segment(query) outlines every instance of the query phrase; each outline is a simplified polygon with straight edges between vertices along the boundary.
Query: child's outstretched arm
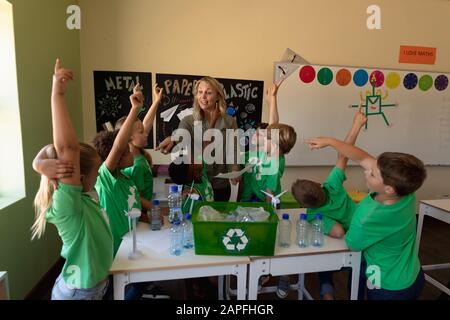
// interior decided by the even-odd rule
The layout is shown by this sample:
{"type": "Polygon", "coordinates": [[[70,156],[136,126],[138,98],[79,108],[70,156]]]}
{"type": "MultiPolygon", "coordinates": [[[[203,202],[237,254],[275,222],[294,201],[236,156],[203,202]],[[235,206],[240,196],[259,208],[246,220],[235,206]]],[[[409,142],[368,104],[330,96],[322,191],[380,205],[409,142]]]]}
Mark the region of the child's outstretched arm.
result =
{"type": "Polygon", "coordinates": [[[53,141],[57,156],[59,160],[67,161],[72,163],[74,167],[73,174],[69,177],[64,177],[59,180],[63,183],[74,185],[80,185],[80,149],[78,139],[69,114],[64,96],[68,86],[68,82],[73,79],[73,73],[69,70],[62,68],[61,61],[57,58],[55,65],[51,98],[51,103],[53,130],[53,141]]]}
{"type": "Polygon", "coordinates": [[[157,86],[159,85],[155,84],[153,88],[154,99],[152,104],[149,109],[143,121],[145,135],[148,136],[153,125],[157,109],[162,97],[162,89],[157,86]]]}
{"type": "MultiPolygon", "coordinates": [[[[132,131],[133,125],[137,118],[139,112],[143,105],[144,97],[141,91],[137,91],[130,96],[131,105],[131,109],[125,121],[120,129],[118,134],[115,140],[112,148],[108,156],[105,161],[105,164],[109,171],[112,172],[116,169],[119,162],[122,156],[129,146],[128,144],[132,131]]],[[[139,86],[139,83],[135,88],[139,86]]]]}
{"type": "MultiPolygon", "coordinates": [[[[344,142],[348,143],[349,144],[354,145],[361,129],[365,124],[367,122],[367,118],[364,113],[361,112],[361,105],[360,105],[355,114],[353,118],[352,126],[346,136],[344,142]]],[[[344,155],[342,153],[338,153],[336,164],[337,167],[343,170],[345,170],[347,164],[349,159],[344,155]]]]}
{"type": "Polygon", "coordinates": [[[74,166],[70,161],[61,160],[56,158],[56,153],[53,144],[49,144],[41,149],[38,153],[33,161],[32,166],[35,171],[40,174],[46,176],[50,180],[66,178],[73,176],[74,166]]]}
{"type": "Polygon", "coordinates": [[[269,106],[269,125],[279,123],[279,116],[277,106],[277,93],[279,86],[279,84],[273,83],[270,88],[266,91],[266,101],[268,102],[269,106]]]}
{"type": "Polygon", "coordinates": [[[304,142],[309,145],[311,149],[319,149],[330,146],[334,148],[345,156],[358,163],[366,170],[372,169],[374,164],[376,163],[376,159],[372,156],[363,150],[352,145],[336,139],[329,137],[317,137],[319,138],[308,139],[304,142]]]}

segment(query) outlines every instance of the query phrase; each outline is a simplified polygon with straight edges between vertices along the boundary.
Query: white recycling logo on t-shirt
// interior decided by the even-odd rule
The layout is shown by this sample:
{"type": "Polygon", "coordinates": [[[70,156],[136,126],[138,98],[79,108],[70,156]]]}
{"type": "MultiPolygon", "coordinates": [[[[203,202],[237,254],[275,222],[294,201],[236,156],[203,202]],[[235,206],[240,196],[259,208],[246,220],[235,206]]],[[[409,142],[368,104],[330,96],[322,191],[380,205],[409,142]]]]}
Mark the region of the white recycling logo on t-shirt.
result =
{"type": "Polygon", "coordinates": [[[228,251],[241,251],[245,249],[249,241],[243,230],[231,228],[227,232],[222,241],[225,247],[228,251]],[[232,238],[238,238],[238,243],[233,243],[236,241],[232,241],[232,238]]]}

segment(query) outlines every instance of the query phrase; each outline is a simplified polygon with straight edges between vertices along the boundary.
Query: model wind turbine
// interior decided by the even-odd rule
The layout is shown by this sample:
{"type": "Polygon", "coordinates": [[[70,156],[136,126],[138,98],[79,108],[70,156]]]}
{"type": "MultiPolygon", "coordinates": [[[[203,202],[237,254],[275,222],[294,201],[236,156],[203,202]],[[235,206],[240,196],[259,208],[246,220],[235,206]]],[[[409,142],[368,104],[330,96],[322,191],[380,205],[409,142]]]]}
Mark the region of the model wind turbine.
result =
{"type": "Polygon", "coordinates": [[[192,212],[194,204],[194,202],[199,200],[200,196],[198,194],[192,193],[190,194],[189,195],[189,196],[191,200],[190,208],[189,213],[192,217],[192,212]]]}
{"type": "Polygon", "coordinates": [[[132,235],[133,241],[133,247],[132,251],[128,254],[129,259],[134,260],[142,256],[144,254],[138,250],[137,249],[136,226],[136,222],[137,218],[139,218],[141,214],[140,210],[136,209],[137,208],[132,208],[132,210],[128,211],[124,211],[128,218],[129,228],[129,234],[132,235]]]}
{"type": "Polygon", "coordinates": [[[276,209],[277,209],[279,204],[280,204],[280,199],[279,199],[283,194],[287,192],[287,190],[284,191],[275,196],[266,192],[262,190],[260,191],[262,192],[268,196],[271,197],[272,201],[271,199],[272,206],[276,209]]]}
{"type": "Polygon", "coordinates": [[[128,206],[129,210],[128,211],[124,210],[125,215],[128,217],[129,229],[129,234],[132,235],[133,239],[133,247],[132,251],[128,254],[128,258],[132,260],[134,260],[142,256],[144,254],[138,250],[137,249],[136,226],[136,222],[139,217],[140,217],[141,213],[142,212],[138,209],[132,207],[135,201],[135,189],[130,187],[130,190],[131,194],[128,199],[128,206]]]}

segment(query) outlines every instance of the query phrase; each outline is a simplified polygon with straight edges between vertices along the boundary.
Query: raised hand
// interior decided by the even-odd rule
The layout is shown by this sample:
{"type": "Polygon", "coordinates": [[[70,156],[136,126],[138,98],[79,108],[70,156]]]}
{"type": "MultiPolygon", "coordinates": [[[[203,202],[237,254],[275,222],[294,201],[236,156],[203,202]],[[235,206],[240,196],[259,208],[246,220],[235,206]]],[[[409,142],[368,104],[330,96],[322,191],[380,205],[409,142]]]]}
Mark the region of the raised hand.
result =
{"type": "Polygon", "coordinates": [[[353,121],[353,125],[359,128],[360,128],[365,125],[367,121],[367,117],[366,116],[361,110],[361,102],[354,116],[353,121]]]}
{"type": "MultiPolygon", "coordinates": [[[[142,91],[137,90],[137,91],[133,93],[130,97],[131,105],[132,108],[141,108],[144,104],[144,96],[142,93],[142,91]]],[[[133,90],[134,92],[134,89],[133,90]]]]}
{"type": "Polygon", "coordinates": [[[162,98],[162,94],[163,92],[162,88],[158,87],[158,84],[155,84],[153,88],[153,94],[155,98],[153,103],[158,103],[160,102],[162,98]]]}
{"type": "Polygon", "coordinates": [[[266,91],[266,93],[265,98],[267,102],[270,102],[271,97],[273,97],[277,95],[278,87],[279,89],[279,84],[273,83],[266,91]]]}
{"type": "Polygon", "coordinates": [[[72,71],[67,69],[62,68],[60,59],[58,58],[56,61],[54,69],[53,82],[52,93],[57,94],[64,95],[66,91],[68,86],[68,82],[75,79],[74,78],[72,71]]]}
{"type": "Polygon", "coordinates": [[[133,93],[141,92],[142,90],[140,83],[137,83],[133,89],[133,93]]]}

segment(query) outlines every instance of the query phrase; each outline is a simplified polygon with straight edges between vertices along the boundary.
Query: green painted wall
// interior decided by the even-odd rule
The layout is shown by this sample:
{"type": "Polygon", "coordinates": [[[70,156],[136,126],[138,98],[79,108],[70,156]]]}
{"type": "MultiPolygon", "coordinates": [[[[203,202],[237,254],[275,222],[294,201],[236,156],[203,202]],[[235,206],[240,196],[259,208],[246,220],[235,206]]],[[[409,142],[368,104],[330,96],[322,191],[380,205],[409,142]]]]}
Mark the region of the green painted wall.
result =
{"type": "Polygon", "coordinates": [[[8,271],[11,299],[22,299],[37,283],[41,278],[58,259],[61,244],[54,226],[48,224],[46,233],[41,240],[30,241],[30,230],[34,217],[32,203],[39,184],[39,176],[32,170],[31,163],[38,150],[44,145],[52,141],[52,134],[50,101],[51,83],[54,63],[57,56],[62,59],[63,65],[73,70],[75,74],[75,81],[71,84],[67,98],[69,107],[79,138],[83,139],[80,74],[80,39],[78,30],[67,30],[66,20],[69,16],[66,12],[67,6],[79,3],[75,0],[9,0],[13,5],[16,52],[18,87],[23,142],[26,190],[26,198],[0,211],[0,271],[8,271]]]}

